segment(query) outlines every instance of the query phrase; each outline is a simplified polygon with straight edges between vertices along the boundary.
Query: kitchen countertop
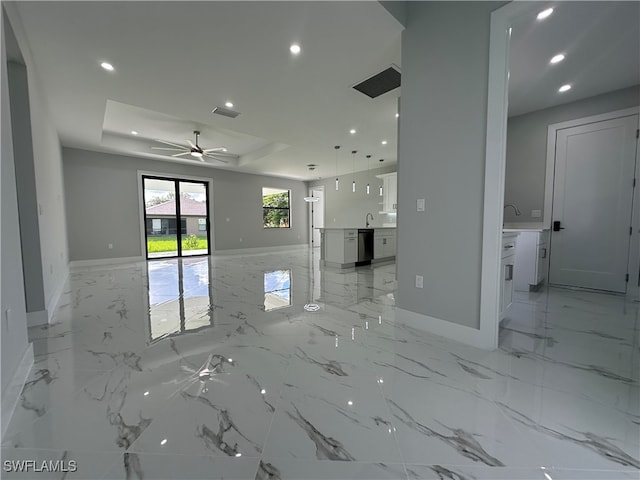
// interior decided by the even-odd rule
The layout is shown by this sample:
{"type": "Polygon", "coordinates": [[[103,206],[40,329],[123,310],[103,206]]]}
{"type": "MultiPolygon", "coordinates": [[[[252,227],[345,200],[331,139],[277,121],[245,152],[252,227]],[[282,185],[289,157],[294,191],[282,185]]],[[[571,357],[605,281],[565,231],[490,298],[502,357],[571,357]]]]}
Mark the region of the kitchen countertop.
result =
{"type": "Polygon", "coordinates": [[[369,227],[359,227],[351,226],[349,227],[315,227],[316,229],[321,230],[346,230],[351,229],[362,230],[366,229],[370,230],[389,229],[396,229],[396,227],[375,226],[369,227]]]}
{"type": "Polygon", "coordinates": [[[536,223],[505,223],[503,227],[503,232],[541,232],[545,230],[549,230],[549,228],[544,226],[542,222],[536,223]]]}

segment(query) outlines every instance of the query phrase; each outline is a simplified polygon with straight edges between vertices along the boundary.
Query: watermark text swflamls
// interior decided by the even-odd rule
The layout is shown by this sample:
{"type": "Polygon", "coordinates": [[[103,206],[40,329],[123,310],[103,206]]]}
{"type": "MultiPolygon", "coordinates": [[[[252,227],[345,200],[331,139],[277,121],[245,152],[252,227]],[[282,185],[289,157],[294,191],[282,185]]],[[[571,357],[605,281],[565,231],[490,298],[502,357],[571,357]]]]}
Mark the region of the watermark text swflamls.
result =
{"type": "Polygon", "coordinates": [[[40,473],[45,472],[72,473],[77,471],[77,462],[74,460],[64,461],[66,460],[45,460],[41,461],[31,460],[4,460],[3,465],[3,470],[6,472],[20,472],[24,473],[31,472],[40,473]]]}

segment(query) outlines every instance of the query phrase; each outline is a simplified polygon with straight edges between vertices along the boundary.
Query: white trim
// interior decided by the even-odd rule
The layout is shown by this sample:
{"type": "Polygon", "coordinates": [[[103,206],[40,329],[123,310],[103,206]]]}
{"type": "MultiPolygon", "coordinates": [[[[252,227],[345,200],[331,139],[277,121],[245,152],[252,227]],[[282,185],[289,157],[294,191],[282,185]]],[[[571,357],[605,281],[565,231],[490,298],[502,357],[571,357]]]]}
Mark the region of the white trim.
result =
{"type": "Polygon", "coordinates": [[[437,335],[479,348],[484,349],[495,349],[492,339],[482,333],[480,330],[426,315],[420,314],[407,310],[399,308],[395,308],[395,317],[396,321],[403,323],[421,331],[437,335]]]}
{"type": "Polygon", "coordinates": [[[81,269],[99,266],[104,266],[117,264],[132,263],[142,262],[146,260],[143,256],[134,256],[132,257],[122,257],[99,259],[94,259],[74,261],[70,262],[69,267],[71,271],[81,270],[81,269]]]}
{"type": "Polygon", "coordinates": [[[500,310],[501,252],[506,155],[506,143],[508,104],[509,28],[519,16],[530,14],[544,8],[547,2],[512,2],[491,13],[489,60],[486,143],[483,218],[481,289],[480,296],[480,328],[477,335],[473,335],[479,345],[489,349],[497,349],[500,310]]]}
{"type": "Polygon", "coordinates": [[[29,343],[24,352],[20,362],[7,388],[3,390],[1,404],[1,433],[0,437],[3,441],[8,426],[18,404],[22,390],[27,380],[34,363],[33,343],[29,343]]]}
{"type": "Polygon", "coordinates": [[[264,254],[274,252],[279,252],[296,250],[302,250],[310,248],[307,242],[302,244],[286,245],[281,246],[263,247],[255,247],[239,249],[220,250],[212,252],[212,256],[227,255],[234,255],[238,254],[242,255],[253,254],[264,254]]]}
{"type": "Polygon", "coordinates": [[[26,312],[27,324],[27,328],[45,325],[49,324],[49,315],[47,309],[31,312],[26,312]]]}
{"type": "Polygon", "coordinates": [[[209,234],[210,252],[214,253],[215,247],[214,220],[214,214],[213,177],[202,177],[152,171],[138,170],[137,173],[138,195],[138,199],[140,226],[141,254],[144,260],[146,256],[144,212],[144,194],[142,186],[142,176],[151,176],[162,177],[170,179],[189,180],[200,182],[205,182],[208,186],[208,195],[209,207],[208,216],[210,228],[209,234]]]}
{"type": "Polygon", "coordinates": [[[49,324],[53,323],[55,317],[55,313],[66,284],[68,279],[69,273],[69,265],[67,265],[63,280],[59,282],[54,291],[47,305],[48,319],[49,324]]]}
{"type": "Polygon", "coordinates": [[[544,208],[543,225],[547,228],[551,228],[552,220],[553,192],[554,184],[555,160],[556,136],[558,130],[609,120],[622,117],[640,114],[640,106],[581,118],[548,125],[546,158],[545,189],[544,208]]]}

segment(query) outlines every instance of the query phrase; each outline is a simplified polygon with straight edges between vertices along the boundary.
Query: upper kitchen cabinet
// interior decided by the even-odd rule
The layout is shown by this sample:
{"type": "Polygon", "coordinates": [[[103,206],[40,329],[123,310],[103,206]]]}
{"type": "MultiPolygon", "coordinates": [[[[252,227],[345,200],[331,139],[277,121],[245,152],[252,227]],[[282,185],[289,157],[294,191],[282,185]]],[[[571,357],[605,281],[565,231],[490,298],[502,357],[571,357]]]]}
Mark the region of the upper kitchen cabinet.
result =
{"type": "Polygon", "coordinates": [[[397,213],[397,172],[390,173],[377,175],[375,176],[383,180],[383,194],[380,213],[397,213]]]}

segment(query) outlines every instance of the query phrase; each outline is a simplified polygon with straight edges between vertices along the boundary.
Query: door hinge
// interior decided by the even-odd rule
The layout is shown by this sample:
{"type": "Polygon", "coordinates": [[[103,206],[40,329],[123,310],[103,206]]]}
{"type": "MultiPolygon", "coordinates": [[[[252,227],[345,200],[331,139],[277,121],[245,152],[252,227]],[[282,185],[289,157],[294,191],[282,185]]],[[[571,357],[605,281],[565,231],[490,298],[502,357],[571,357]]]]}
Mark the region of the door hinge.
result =
{"type": "Polygon", "coordinates": [[[636,132],[636,137],[637,139],[640,138],[640,129],[637,129],[636,132]]]}
{"type": "Polygon", "coordinates": [[[636,178],[634,178],[633,181],[633,188],[637,187],[636,186],[636,178]]]}
{"type": "Polygon", "coordinates": [[[633,232],[633,228],[631,225],[629,228],[629,235],[631,236],[633,232]]]}
{"type": "Polygon", "coordinates": [[[627,273],[625,277],[625,282],[627,282],[628,284],[629,278],[629,274],[627,273]]]}

